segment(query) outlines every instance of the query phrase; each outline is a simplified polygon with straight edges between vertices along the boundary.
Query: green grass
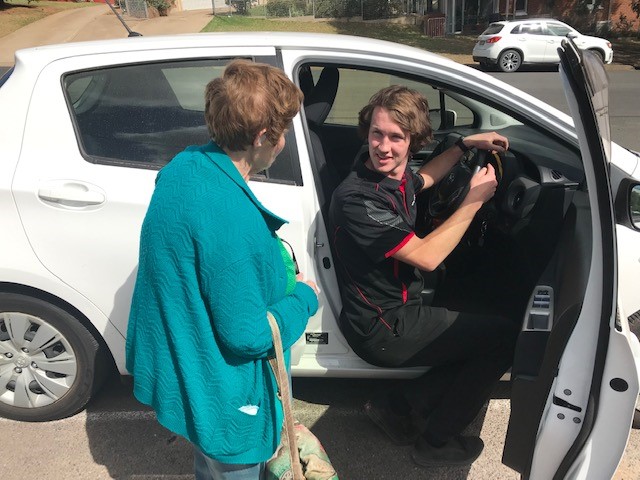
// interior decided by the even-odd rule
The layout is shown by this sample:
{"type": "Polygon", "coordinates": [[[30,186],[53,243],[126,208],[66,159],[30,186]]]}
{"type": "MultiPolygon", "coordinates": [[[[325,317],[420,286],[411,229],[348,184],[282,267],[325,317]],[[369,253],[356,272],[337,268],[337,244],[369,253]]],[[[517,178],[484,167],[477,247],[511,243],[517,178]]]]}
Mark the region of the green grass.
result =
{"type": "Polygon", "coordinates": [[[268,31],[326,33],[353,35],[392,41],[437,53],[471,55],[476,36],[464,36],[460,35],[435,38],[426,37],[422,33],[419,26],[393,24],[338,21],[308,21],[298,20],[294,18],[290,20],[275,20],[234,15],[230,16],[217,16],[201,31],[205,32],[226,31],[268,31]]]}

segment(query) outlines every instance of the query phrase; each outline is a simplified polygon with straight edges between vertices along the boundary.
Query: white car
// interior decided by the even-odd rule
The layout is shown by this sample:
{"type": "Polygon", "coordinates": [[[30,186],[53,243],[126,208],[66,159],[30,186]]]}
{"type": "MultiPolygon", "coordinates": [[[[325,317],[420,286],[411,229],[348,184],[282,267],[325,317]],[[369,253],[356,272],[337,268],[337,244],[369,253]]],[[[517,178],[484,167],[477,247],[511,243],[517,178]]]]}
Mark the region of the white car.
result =
{"type": "Polygon", "coordinates": [[[557,20],[549,19],[528,19],[513,21],[502,21],[491,23],[485,31],[480,35],[472,53],[474,62],[479,62],[481,67],[498,66],[502,72],[515,72],[524,64],[559,64],[558,50],[563,39],[570,37],[578,48],[591,51],[598,55],[603,62],[609,64],[613,61],[613,52],[610,41],[597,37],[583,35],[568,25],[557,20]]]}
{"type": "MultiPolygon", "coordinates": [[[[291,352],[293,375],[386,378],[411,378],[425,370],[377,368],[364,362],[350,349],[337,324],[342,302],[325,217],[332,190],[348,172],[363,141],[356,135],[358,111],[380,87],[401,83],[423,92],[429,98],[435,141],[412,159],[416,168],[443,145],[475,132],[495,130],[510,138],[509,153],[492,159],[501,178],[495,197],[481,211],[458,248],[445,261],[446,268],[427,278],[429,301],[458,309],[489,311],[513,318],[523,326],[512,374],[512,411],[504,457],[504,463],[534,479],[548,479],[568,470],[586,472],[581,478],[603,479],[612,476],[626,445],[638,392],[639,342],[629,330],[627,315],[640,310],[637,252],[616,246],[622,235],[637,245],[640,238],[637,210],[640,193],[639,155],[609,141],[605,86],[599,83],[602,63],[567,47],[564,76],[576,126],[568,115],[483,73],[421,50],[376,40],[335,35],[240,33],[139,38],[43,47],[16,52],[15,67],[0,80],[0,208],[2,223],[0,258],[0,416],[37,422],[71,415],[83,408],[112,368],[126,376],[124,350],[129,308],[137,265],[139,232],[159,169],[186,146],[209,141],[204,121],[204,87],[233,58],[242,57],[278,66],[305,91],[305,105],[288,133],[286,148],[269,170],[253,177],[250,186],[266,207],[290,221],[279,233],[294,249],[301,270],[321,287],[320,308],[291,352]],[[627,276],[619,275],[617,264],[633,265],[627,276]],[[583,63],[596,78],[584,78],[583,63]]],[[[419,200],[422,209],[431,201],[428,194],[419,200]]]]}

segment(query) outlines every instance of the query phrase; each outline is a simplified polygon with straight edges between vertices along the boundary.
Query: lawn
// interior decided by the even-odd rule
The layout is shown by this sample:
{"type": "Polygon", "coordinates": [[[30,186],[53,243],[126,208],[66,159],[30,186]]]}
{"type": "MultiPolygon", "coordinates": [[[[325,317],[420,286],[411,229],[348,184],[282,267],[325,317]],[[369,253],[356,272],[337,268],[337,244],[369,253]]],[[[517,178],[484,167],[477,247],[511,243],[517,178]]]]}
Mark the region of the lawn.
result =
{"type": "Polygon", "coordinates": [[[336,33],[368,37],[393,41],[438,53],[444,53],[456,55],[471,55],[476,36],[464,36],[460,35],[435,38],[425,37],[418,26],[408,25],[338,21],[275,20],[240,16],[222,16],[214,17],[203,30],[204,32],[225,31],[290,31],[324,33],[336,33]]]}
{"type": "Polygon", "coordinates": [[[0,8],[0,37],[7,35],[20,28],[47,16],[71,8],[79,8],[97,5],[89,2],[66,2],[44,1],[34,1],[30,3],[25,0],[5,0],[5,8],[0,8]]]}

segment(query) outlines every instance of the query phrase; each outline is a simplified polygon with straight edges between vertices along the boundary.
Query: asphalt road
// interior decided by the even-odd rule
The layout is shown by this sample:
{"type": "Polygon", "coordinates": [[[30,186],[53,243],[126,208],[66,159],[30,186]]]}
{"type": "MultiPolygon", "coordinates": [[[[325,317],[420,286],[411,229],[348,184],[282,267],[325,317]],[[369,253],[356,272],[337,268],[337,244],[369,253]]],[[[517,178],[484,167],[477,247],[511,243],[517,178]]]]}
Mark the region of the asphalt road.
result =
{"type": "MultiPolygon", "coordinates": [[[[133,400],[130,386],[116,379],[108,384],[84,412],[64,420],[45,423],[22,423],[0,419],[3,452],[0,456],[0,471],[3,479],[37,480],[114,479],[141,480],[193,479],[192,452],[188,442],[159,426],[152,411],[133,400]]],[[[441,468],[425,469],[415,466],[410,457],[411,447],[395,447],[375,428],[362,411],[363,402],[376,389],[390,385],[382,380],[317,379],[294,379],[294,409],[297,417],[320,438],[342,480],[518,480],[520,475],[501,464],[502,448],[507,426],[509,407],[506,398],[508,389],[505,384],[498,385],[488,405],[469,428],[467,432],[480,435],[486,444],[483,454],[470,468],[441,468]]],[[[633,431],[627,451],[615,477],[616,480],[634,480],[640,477],[640,431],[633,431]]]]}
{"type": "MultiPolygon", "coordinates": [[[[609,110],[612,140],[621,145],[636,151],[640,151],[640,91],[640,70],[623,70],[621,71],[609,71],[609,110]]],[[[564,112],[569,114],[568,107],[557,68],[553,68],[546,71],[529,71],[512,74],[506,73],[491,73],[491,75],[544,101],[564,112]]]]}

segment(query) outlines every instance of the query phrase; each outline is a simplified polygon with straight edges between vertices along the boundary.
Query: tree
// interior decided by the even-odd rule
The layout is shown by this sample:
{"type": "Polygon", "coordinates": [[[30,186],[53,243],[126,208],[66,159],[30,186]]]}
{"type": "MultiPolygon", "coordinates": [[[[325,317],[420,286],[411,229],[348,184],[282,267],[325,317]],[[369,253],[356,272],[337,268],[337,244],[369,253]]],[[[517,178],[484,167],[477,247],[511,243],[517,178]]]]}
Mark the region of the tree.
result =
{"type": "MultiPolygon", "coordinates": [[[[635,13],[637,21],[638,20],[640,20],[640,0],[633,0],[631,3],[631,7],[633,12],[635,13]]],[[[640,36],[640,23],[639,21],[638,30],[638,36],[640,36]]]]}

